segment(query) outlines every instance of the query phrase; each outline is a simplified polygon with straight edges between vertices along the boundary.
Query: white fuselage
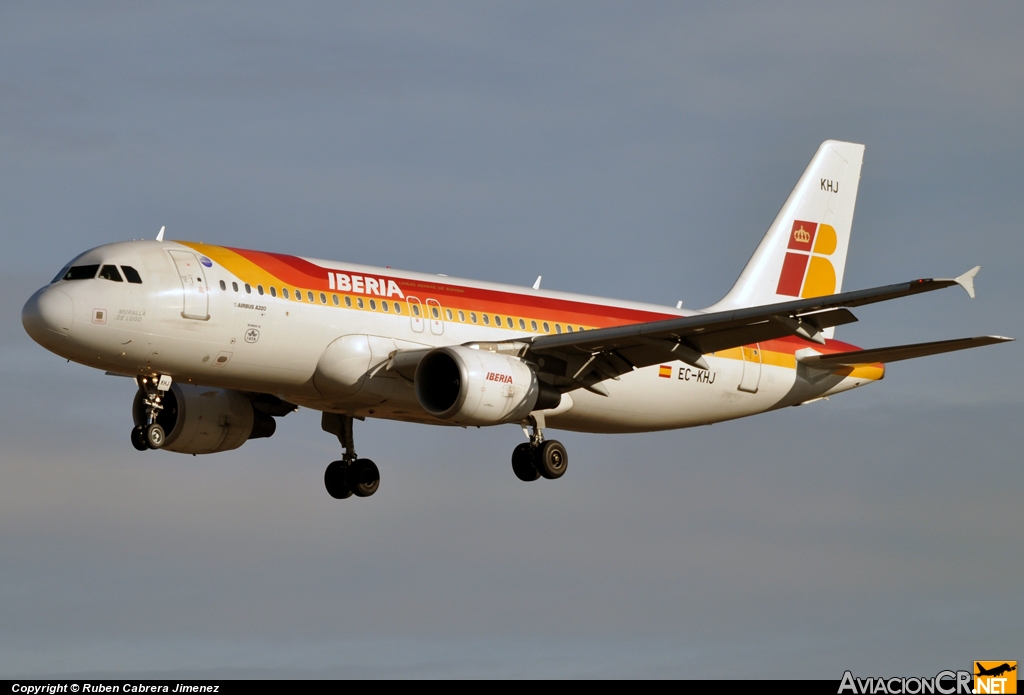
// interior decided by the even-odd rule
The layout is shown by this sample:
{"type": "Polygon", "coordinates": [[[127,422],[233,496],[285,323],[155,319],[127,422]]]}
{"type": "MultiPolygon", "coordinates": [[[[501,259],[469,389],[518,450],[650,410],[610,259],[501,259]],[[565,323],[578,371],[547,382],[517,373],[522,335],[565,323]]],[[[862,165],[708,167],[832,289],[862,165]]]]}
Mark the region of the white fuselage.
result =
{"type": "MultiPolygon", "coordinates": [[[[379,369],[396,350],[504,341],[575,328],[590,328],[694,314],[670,308],[310,259],[294,259],[329,271],[330,288],[299,286],[299,282],[264,280],[266,269],[218,248],[173,242],[137,241],[100,246],[76,258],[72,265],[130,266],[139,272],[142,283],[104,279],[59,280],[39,290],[26,305],[23,322],[33,338],[58,355],[92,367],[132,376],[165,374],[177,381],[273,395],[295,404],[329,412],[445,425],[419,407],[411,382],[379,369]],[[317,379],[318,366],[339,339],[350,347],[342,367],[360,378],[341,384],[317,379]],[[362,278],[356,287],[355,277],[376,279],[372,288],[362,278]],[[485,297],[474,311],[474,296],[485,297]],[[585,306],[591,321],[579,317],[585,306]]],[[[881,369],[833,373],[804,369],[794,358],[795,349],[821,346],[795,338],[705,355],[708,371],[676,361],[636,370],[604,383],[608,396],[580,388],[564,394],[558,407],[545,412],[547,427],[590,432],[632,432],[680,428],[736,418],[801,403],[881,378],[881,369]]]]}

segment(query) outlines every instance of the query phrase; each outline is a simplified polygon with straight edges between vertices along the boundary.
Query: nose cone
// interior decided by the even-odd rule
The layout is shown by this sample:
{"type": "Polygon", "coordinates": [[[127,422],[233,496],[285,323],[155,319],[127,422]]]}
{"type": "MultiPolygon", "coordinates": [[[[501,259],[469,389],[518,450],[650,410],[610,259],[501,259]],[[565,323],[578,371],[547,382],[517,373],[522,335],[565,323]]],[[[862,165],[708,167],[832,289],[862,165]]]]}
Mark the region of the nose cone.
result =
{"type": "Polygon", "coordinates": [[[38,343],[46,347],[65,340],[72,326],[73,312],[73,301],[69,295],[57,287],[47,286],[38,291],[26,302],[22,312],[22,322],[27,333],[38,343]]]}

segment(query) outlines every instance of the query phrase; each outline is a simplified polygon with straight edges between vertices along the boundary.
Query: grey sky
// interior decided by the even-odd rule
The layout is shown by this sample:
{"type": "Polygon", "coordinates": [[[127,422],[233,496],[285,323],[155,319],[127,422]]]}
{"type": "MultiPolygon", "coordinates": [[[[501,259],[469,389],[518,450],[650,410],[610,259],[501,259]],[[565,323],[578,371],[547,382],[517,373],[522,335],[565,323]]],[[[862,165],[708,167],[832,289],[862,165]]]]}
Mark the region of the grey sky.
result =
{"type": "Polygon", "coordinates": [[[556,484],[522,485],[507,461],[521,434],[515,426],[469,431],[370,421],[357,427],[357,447],[382,467],[382,490],[372,499],[336,503],[322,489],[323,468],[340,450],[309,410],[287,416],[274,437],[208,458],[134,452],[128,440],[132,383],[62,361],[31,342],[19,324],[22,302],[76,253],[109,241],[152,236],[166,223],[167,236],[529,285],[541,273],[545,287],[694,307],[711,304],[728,289],[822,139],[848,139],[868,145],[844,286],[851,289],[927,276],[951,276],[981,263],[976,302],[954,289],[864,309],[837,336],[864,347],[992,333],[1023,337],[1020,208],[1024,146],[1024,9],[1006,4],[711,5],[517,2],[260,5],[0,5],[0,364],[0,674],[359,676],[721,676],[723,663],[740,676],[928,675],[978,659],[1024,657],[1024,523],[1020,507],[1023,396],[1018,343],[893,365],[882,383],[819,404],[695,430],[628,436],[558,434],[571,453],[570,473],[556,484]]]}

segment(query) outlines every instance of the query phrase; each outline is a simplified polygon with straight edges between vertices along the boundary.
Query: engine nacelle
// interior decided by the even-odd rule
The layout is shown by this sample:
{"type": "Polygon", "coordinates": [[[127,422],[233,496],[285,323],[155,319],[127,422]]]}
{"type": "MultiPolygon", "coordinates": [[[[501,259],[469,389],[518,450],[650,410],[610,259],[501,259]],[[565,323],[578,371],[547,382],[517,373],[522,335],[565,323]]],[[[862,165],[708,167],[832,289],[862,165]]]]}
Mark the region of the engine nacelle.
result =
{"type": "MultiPolygon", "coordinates": [[[[162,449],[187,454],[206,454],[236,449],[249,439],[270,436],[276,431],[276,423],[271,416],[255,410],[250,399],[237,391],[174,382],[162,399],[163,410],[157,415],[157,423],[163,427],[166,437],[162,449]]],[[[137,426],[146,424],[144,396],[140,390],[136,396],[133,406],[133,418],[137,426]]]]}
{"type": "Polygon", "coordinates": [[[533,411],[553,408],[558,405],[561,395],[556,389],[538,380],[536,373],[519,358],[461,346],[452,346],[430,350],[420,361],[415,373],[415,390],[420,406],[434,417],[462,425],[489,425],[520,421],[533,411]]]}

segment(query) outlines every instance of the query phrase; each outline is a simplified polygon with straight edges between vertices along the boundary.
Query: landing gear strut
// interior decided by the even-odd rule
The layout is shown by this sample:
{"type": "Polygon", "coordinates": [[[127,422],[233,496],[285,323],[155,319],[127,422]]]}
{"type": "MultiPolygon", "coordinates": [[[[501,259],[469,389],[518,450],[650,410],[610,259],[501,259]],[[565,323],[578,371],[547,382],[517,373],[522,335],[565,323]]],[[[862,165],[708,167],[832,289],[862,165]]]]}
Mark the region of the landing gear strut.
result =
{"type": "Polygon", "coordinates": [[[164,407],[163,402],[166,392],[170,389],[172,381],[171,377],[167,375],[141,376],[136,379],[138,386],[146,395],[142,402],[145,408],[145,424],[140,424],[134,427],[131,434],[131,442],[136,450],[143,451],[149,449],[160,449],[165,444],[166,434],[162,426],[156,421],[164,407]]]}
{"type": "Polygon", "coordinates": [[[337,436],[344,449],[342,460],[332,462],[325,471],[324,480],[325,486],[329,494],[336,499],[344,499],[354,495],[358,497],[369,497],[377,491],[380,481],[379,469],[372,460],[358,458],[354,448],[353,431],[353,417],[331,413],[322,413],[322,429],[337,436]]]}
{"type": "Polygon", "coordinates": [[[568,456],[565,448],[558,440],[543,440],[544,419],[542,414],[531,415],[522,425],[524,432],[531,441],[518,445],[514,450],[512,456],[512,465],[514,473],[521,481],[530,482],[542,477],[549,479],[558,479],[567,471],[568,456]],[[532,427],[532,435],[526,428],[532,427]]]}

